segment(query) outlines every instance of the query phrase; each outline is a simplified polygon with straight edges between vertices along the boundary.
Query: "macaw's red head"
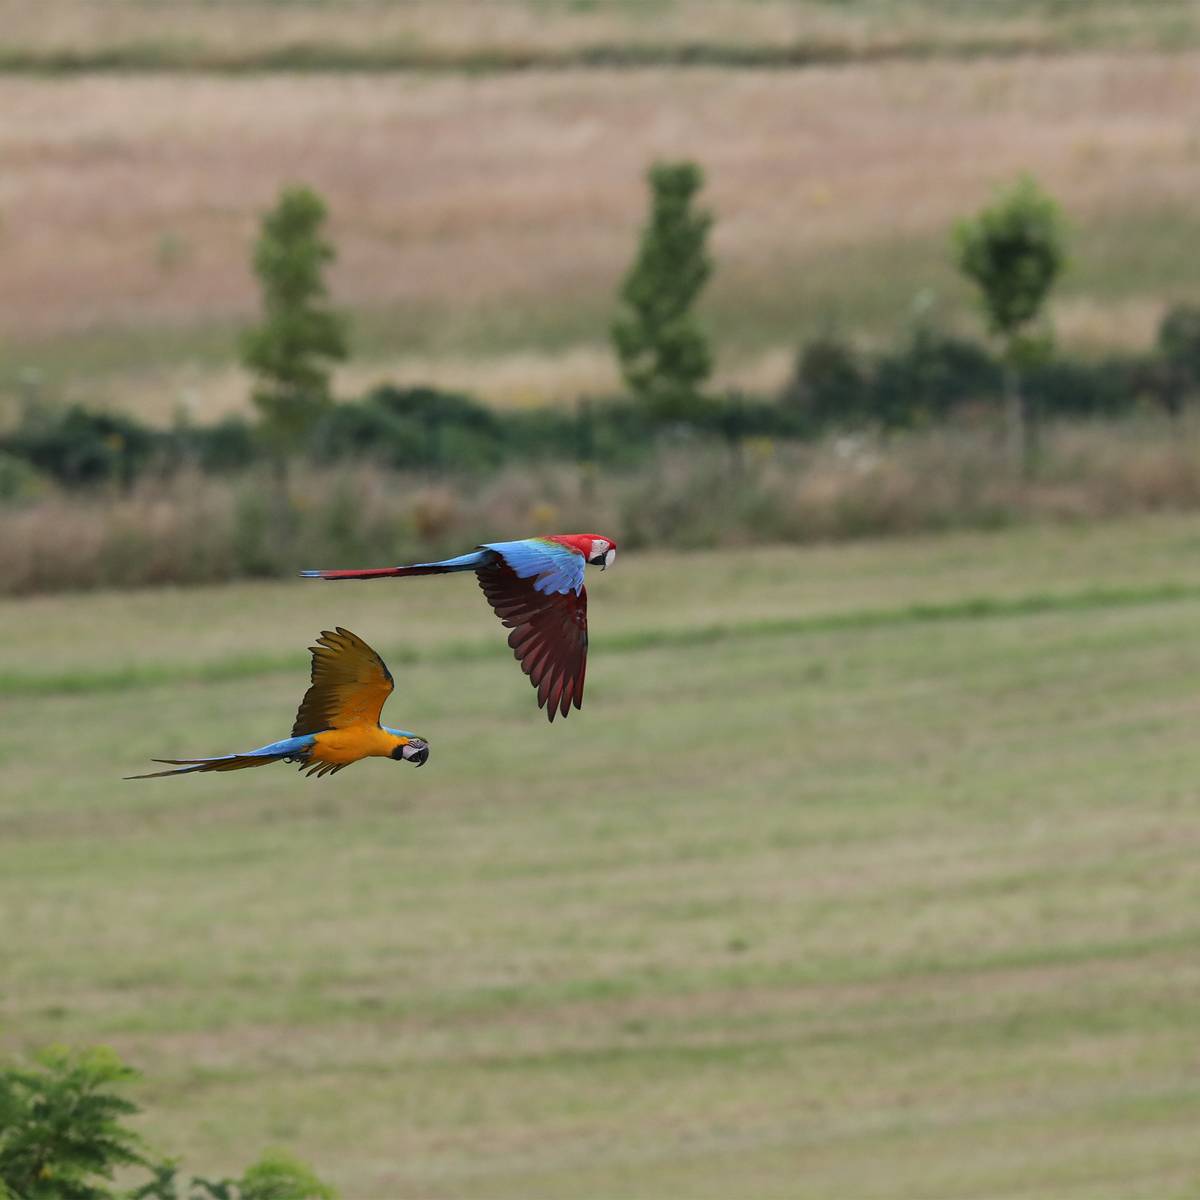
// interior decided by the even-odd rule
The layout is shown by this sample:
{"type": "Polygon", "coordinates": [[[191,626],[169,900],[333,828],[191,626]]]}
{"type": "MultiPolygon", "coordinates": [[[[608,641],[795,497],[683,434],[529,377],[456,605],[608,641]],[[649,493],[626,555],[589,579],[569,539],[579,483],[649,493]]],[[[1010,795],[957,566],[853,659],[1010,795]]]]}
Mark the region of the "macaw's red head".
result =
{"type": "Polygon", "coordinates": [[[547,539],[574,549],[584,557],[588,564],[605,569],[615,561],[617,546],[613,540],[597,534],[572,534],[570,535],[555,535],[547,539]]]}

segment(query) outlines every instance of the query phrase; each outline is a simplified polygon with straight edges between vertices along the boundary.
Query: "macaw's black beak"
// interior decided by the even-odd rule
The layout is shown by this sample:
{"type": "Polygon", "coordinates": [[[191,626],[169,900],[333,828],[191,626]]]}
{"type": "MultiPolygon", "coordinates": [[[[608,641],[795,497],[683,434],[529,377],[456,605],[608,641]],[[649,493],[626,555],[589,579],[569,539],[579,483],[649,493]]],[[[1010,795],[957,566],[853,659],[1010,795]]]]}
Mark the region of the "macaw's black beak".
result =
{"type": "Polygon", "coordinates": [[[410,738],[406,743],[392,751],[391,757],[396,760],[409,762],[419,767],[425,764],[428,760],[430,751],[428,743],[422,739],[410,738]]]}
{"type": "Polygon", "coordinates": [[[587,560],[589,565],[598,567],[602,570],[606,569],[607,564],[606,555],[604,554],[598,554],[587,560]]]}

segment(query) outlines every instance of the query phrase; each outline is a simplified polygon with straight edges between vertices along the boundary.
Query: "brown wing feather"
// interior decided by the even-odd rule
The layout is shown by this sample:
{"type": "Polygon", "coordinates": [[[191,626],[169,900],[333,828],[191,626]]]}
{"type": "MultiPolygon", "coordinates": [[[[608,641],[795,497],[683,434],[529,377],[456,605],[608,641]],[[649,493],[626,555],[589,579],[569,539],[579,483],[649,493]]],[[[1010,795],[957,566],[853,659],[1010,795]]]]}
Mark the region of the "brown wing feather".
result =
{"type": "Polygon", "coordinates": [[[532,579],[522,579],[501,560],[478,569],[477,576],[485,597],[503,624],[511,630],[508,643],[537,692],[539,707],[545,708],[551,722],[559,712],[566,718],[571,706],[581,707],[584,687],[588,638],[586,590],[548,595],[535,590],[532,579]]]}
{"type": "Polygon", "coordinates": [[[393,678],[380,656],[358,636],[338,626],[335,631],[323,631],[311,649],[312,657],[312,682],[299,707],[291,736],[296,736],[363,723],[378,723],[384,703],[393,690],[393,678]]]}

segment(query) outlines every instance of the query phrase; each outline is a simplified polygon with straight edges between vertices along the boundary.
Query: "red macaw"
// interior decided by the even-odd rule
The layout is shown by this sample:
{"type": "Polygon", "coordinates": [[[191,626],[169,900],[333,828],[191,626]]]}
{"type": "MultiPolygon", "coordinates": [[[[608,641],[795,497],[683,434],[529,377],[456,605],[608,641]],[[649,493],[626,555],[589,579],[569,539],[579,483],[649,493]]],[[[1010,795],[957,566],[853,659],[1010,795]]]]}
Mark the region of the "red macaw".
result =
{"type": "Polygon", "coordinates": [[[335,631],[323,631],[310,651],[312,655],[311,684],[299,706],[291,737],[245,753],[186,760],[153,760],[171,765],[177,769],[129,777],[139,779],[199,772],[221,772],[256,767],[278,761],[297,762],[309,775],[334,773],[365,757],[383,757],[422,766],[430,756],[428,742],[407,730],[391,729],[380,724],[381,709],[394,688],[393,677],[380,656],[358,636],[338,626],[335,631]]]}
{"type": "Polygon", "coordinates": [[[606,569],[616,558],[616,542],[596,534],[571,534],[484,544],[464,555],[442,561],[367,570],[306,570],[303,577],[329,580],[372,579],[474,571],[482,591],[503,625],[511,630],[507,642],[537,692],[539,708],[545,708],[551,722],[559,712],[566,717],[572,704],[578,709],[582,704],[587,652],[587,594],[583,583],[586,564],[606,569]]]}

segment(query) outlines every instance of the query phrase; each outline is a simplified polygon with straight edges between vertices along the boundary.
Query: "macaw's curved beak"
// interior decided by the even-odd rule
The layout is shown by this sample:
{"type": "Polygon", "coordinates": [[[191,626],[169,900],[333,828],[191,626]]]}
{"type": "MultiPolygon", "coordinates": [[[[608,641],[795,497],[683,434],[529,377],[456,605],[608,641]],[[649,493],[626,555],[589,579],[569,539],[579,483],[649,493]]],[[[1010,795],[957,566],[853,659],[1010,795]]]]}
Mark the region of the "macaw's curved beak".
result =
{"type": "Polygon", "coordinates": [[[411,763],[415,766],[420,767],[428,761],[430,750],[428,743],[421,739],[411,738],[401,749],[401,756],[403,760],[411,763]]]}

